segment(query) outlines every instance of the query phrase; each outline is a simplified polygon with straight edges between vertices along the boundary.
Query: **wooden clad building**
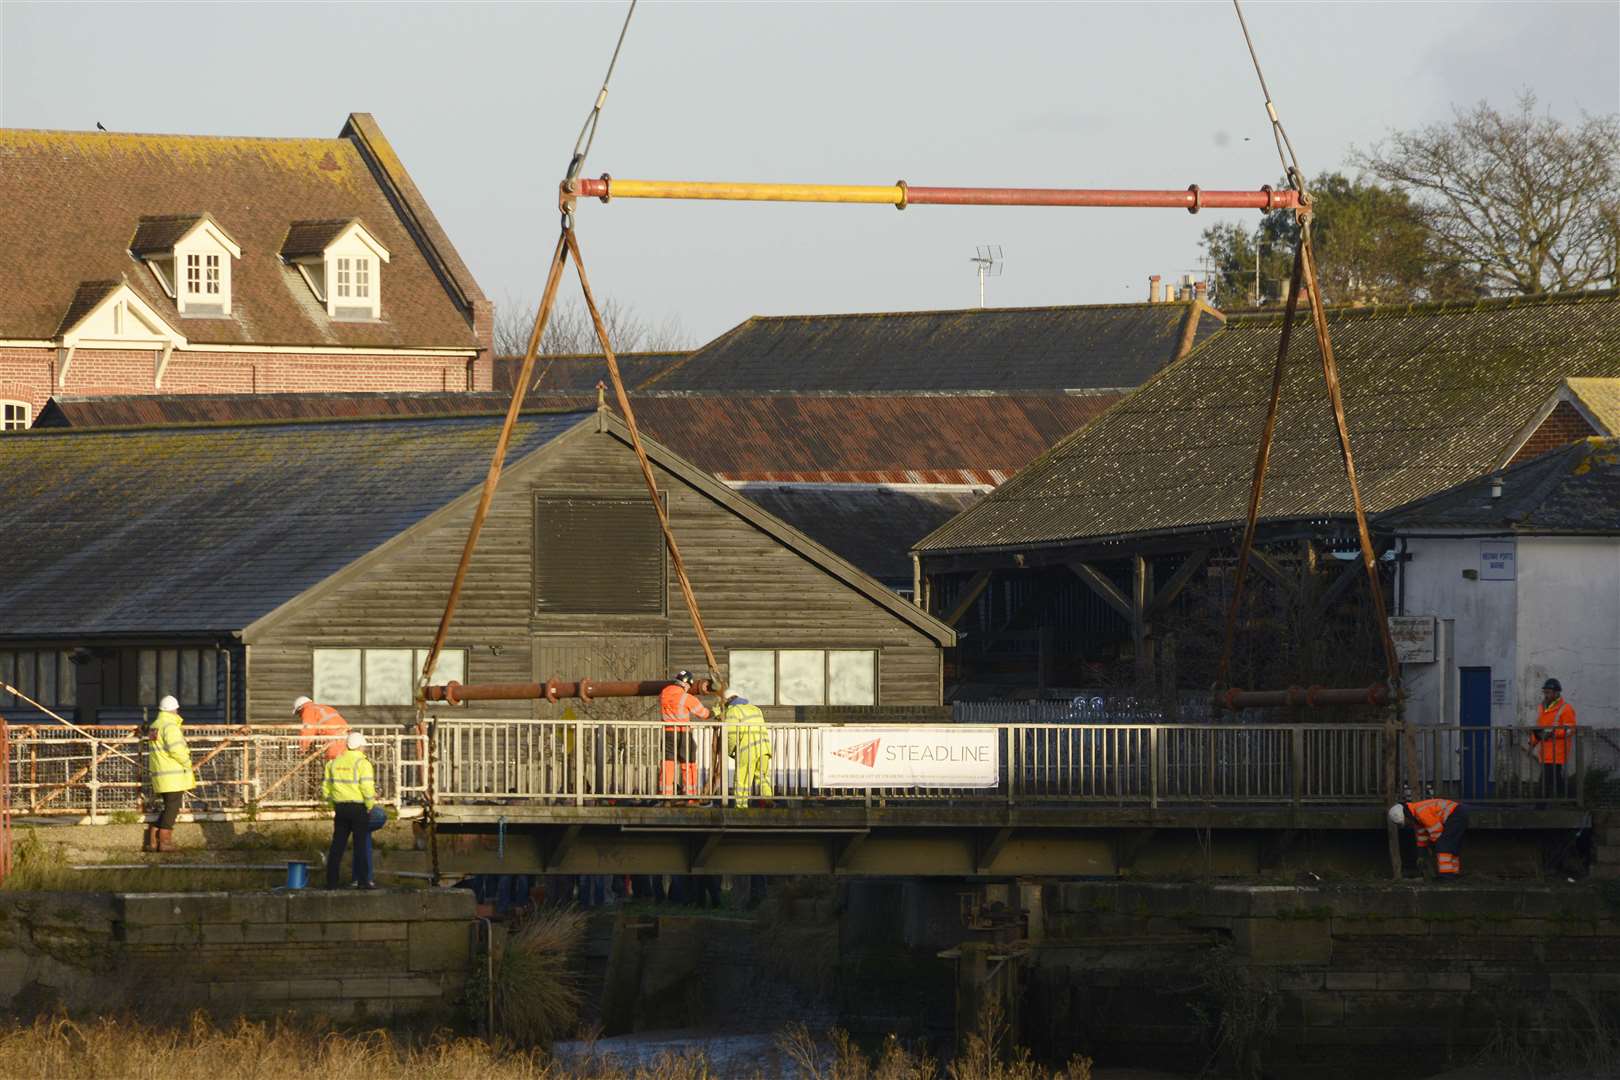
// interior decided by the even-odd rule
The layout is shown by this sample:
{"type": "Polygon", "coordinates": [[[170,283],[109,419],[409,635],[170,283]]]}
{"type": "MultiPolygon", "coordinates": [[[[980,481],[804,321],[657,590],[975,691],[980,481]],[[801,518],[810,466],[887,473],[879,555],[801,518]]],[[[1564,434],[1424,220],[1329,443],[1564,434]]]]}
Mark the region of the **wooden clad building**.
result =
{"type": "MultiPolygon", "coordinates": [[[[78,686],[48,703],[82,721],[126,720],[180,685],[162,658],[185,645],[209,656],[181,696],[189,716],[282,722],[300,693],[337,707],[353,722],[400,722],[414,715],[409,690],[443,608],[500,419],[481,416],[383,419],[21,434],[0,444],[0,527],[21,555],[16,573],[0,584],[0,650],[93,667],[131,657],[133,677],[88,699],[78,686]],[[147,678],[142,653],[158,657],[147,678]],[[194,688],[207,675],[213,691],[194,688]]],[[[527,415],[519,422],[501,485],[472,565],[439,675],[464,681],[523,681],[545,677],[635,678],[705,667],[622,421],[602,412],[527,415]]],[[[935,706],[941,702],[941,649],[955,642],[949,628],[663,447],[646,444],[724,675],[777,717],[791,717],[795,706],[935,706]]],[[[512,716],[528,711],[521,703],[492,701],[457,709],[463,715],[512,716]]],[[[27,719],[14,702],[0,701],[9,719],[27,719]]]]}

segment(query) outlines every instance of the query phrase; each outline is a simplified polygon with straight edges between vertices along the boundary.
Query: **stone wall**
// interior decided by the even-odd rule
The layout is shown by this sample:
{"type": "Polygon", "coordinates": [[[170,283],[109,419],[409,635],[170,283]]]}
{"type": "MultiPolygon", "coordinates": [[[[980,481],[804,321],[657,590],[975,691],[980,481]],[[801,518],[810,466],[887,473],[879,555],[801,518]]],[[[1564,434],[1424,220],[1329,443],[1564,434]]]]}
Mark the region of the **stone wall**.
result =
{"type": "Polygon", "coordinates": [[[1620,902],[1606,887],[1501,885],[1226,886],[1097,882],[1046,886],[1041,897],[1044,919],[1024,994],[1025,1037],[1041,1051],[1060,1058],[1079,1050],[1105,1060],[1197,1069],[1216,1051],[1214,1033],[1224,1016],[1240,1036],[1247,1024],[1255,1038],[1250,1049],[1269,1073],[1301,1078],[1359,1076],[1366,1062],[1376,1059],[1386,1080],[1421,1075],[1471,1059],[1504,1029],[1531,1043],[1578,1039],[1591,1011],[1613,1013],[1620,997],[1620,902]]]}
{"type": "Polygon", "coordinates": [[[328,892],[311,890],[238,893],[136,894],[0,893],[0,1002],[23,1014],[61,1006],[71,1011],[133,1010],[154,1015],[182,1015],[199,1007],[220,1016],[268,1016],[291,1011],[318,1015],[338,1021],[388,1022],[393,1020],[450,1021],[475,955],[474,896],[465,890],[383,890],[368,892],[328,892]]]}

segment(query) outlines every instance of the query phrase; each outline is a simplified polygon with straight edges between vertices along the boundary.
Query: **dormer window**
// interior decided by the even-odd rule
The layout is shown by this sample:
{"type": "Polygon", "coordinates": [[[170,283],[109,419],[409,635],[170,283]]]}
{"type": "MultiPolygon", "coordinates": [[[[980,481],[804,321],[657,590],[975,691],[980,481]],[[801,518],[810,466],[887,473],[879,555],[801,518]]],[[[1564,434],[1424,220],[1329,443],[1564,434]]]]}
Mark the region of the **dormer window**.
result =
{"type": "Polygon", "coordinates": [[[208,214],[149,217],[141,218],[129,251],[145,264],[164,293],[176,301],[180,314],[193,317],[222,317],[231,315],[231,261],[240,257],[241,249],[208,214]]]}
{"type": "Polygon", "coordinates": [[[380,265],[389,261],[389,253],[358,219],[294,222],[280,252],[285,262],[296,268],[316,299],[325,306],[329,317],[341,321],[371,321],[381,317],[380,265]]]}

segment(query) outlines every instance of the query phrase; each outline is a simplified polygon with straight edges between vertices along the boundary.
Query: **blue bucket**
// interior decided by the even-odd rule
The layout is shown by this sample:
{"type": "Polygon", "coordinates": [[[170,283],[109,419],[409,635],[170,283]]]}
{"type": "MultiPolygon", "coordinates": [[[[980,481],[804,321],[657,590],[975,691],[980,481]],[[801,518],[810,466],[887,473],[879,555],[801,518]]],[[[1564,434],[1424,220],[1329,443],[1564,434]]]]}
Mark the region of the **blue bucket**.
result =
{"type": "Polygon", "coordinates": [[[302,861],[288,861],[287,866],[287,875],[286,888],[293,890],[304,889],[307,885],[309,863],[302,861]]]}

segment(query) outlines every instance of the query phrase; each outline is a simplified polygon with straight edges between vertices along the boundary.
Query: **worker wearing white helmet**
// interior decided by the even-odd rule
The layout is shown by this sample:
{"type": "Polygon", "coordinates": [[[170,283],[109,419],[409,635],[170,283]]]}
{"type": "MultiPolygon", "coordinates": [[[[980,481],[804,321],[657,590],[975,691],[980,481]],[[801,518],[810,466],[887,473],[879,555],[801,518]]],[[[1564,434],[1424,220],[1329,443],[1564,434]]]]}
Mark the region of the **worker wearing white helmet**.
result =
{"type": "Polygon", "coordinates": [[[165,852],[178,850],[173,838],[173,828],[185,794],[196,786],[190,753],[181,729],[183,720],[179,713],[179,703],[173,695],[166,695],[160,699],[158,715],[148,730],[148,774],[154,794],[162,799],[162,810],[157,823],[147,825],[141,850],[165,852]]]}
{"type": "Polygon", "coordinates": [[[371,814],[376,804],[375,776],[373,765],[362,752],[367,744],[365,734],[349,730],[344,741],[345,749],[325,763],[323,781],[323,800],[334,809],[333,835],[327,858],[327,889],[338,889],[342,858],[350,836],[354,838],[352,877],[354,887],[368,889],[373,887],[371,871],[371,814]]]}
{"type": "Polygon", "coordinates": [[[329,761],[343,753],[345,748],[344,738],[349,729],[348,723],[336,709],[316,703],[306,696],[299,696],[293,704],[293,713],[301,722],[299,745],[300,752],[307,754],[317,742],[325,740],[324,756],[329,761]]]}
{"type": "Polygon", "coordinates": [[[1415,830],[1418,849],[1434,846],[1438,872],[1442,880],[1457,880],[1461,873],[1460,847],[1468,824],[1468,812],[1466,806],[1442,797],[1392,804],[1387,813],[1388,820],[1399,829],[1409,825],[1415,830]]]}

